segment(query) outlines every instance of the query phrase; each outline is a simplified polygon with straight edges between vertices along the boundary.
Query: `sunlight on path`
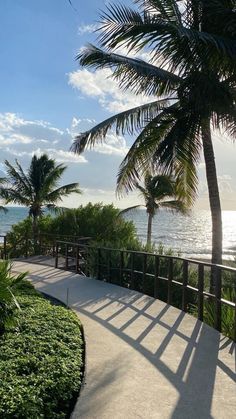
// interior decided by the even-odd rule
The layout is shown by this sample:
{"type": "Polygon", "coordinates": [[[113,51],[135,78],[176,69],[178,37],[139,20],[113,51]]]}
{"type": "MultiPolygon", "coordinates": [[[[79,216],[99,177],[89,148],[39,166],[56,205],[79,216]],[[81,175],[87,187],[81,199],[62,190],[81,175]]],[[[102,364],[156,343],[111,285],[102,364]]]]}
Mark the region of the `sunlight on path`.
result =
{"type": "Polygon", "coordinates": [[[36,288],[65,302],[69,288],[69,304],[78,314],[84,326],[86,341],[86,372],[85,383],[72,418],[89,419],[134,419],[138,418],[151,419],[203,419],[214,418],[221,419],[233,417],[236,410],[236,402],[235,345],[216,331],[192,317],[160,301],[139,293],[93,279],[83,277],[48,266],[21,261],[14,262],[13,271],[27,271],[36,288]]]}

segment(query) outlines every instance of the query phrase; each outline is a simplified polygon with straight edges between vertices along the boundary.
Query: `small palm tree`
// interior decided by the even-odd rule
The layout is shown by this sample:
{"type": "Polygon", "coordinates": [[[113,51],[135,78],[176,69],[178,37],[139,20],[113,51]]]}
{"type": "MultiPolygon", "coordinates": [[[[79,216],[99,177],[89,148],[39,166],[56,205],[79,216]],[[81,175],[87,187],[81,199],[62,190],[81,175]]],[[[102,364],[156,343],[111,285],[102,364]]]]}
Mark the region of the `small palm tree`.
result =
{"type": "MultiPolygon", "coordinates": [[[[142,198],[144,198],[146,210],[148,215],[147,240],[147,247],[151,246],[152,222],[154,217],[158,210],[162,208],[176,212],[186,213],[187,209],[186,204],[178,197],[177,190],[177,186],[172,177],[167,175],[157,175],[153,176],[149,173],[147,173],[144,179],[144,186],[139,185],[141,184],[136,183],[136,188],[140,191],[142,198]]],[[[141,206],[140,204],[136,206],[130,207],[120,212],[123,214],[133,209],[141,206]]]]}
{"type": "Polygon", "coordinates": [[[33,219],[33,232],[35,244],[37,240],[38,230],[38,220],[43,212],[43,207],[52,208],[65,197],[72,193],[81,193],[78,183],[73,183],[61,186],[58,187],[58,183],[67,167],[62,164],[56,165],[55,160],[51,159],[45,154],[38,157],[35,154],[32,158],[30,166],[27,172],[25,172],[19,162],[16,160],[15,167],[6,160],[5,162],[7,175],[6,182],[0,188],[0,195],[5,199],[6,203],[14,203],[23,205],[29,208],[29,214],[33,219]]]}

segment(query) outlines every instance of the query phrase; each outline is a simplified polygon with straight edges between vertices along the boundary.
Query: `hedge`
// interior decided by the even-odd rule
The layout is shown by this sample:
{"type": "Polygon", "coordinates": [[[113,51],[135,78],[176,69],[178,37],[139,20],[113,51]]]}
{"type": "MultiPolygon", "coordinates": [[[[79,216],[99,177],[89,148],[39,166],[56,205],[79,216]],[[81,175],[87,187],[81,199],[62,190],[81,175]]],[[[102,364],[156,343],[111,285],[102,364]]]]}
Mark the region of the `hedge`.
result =
{"type": "Polygon", "coordinates": [[[37,293],[28,288],[27,294],[23,292],[17,297],[21,310],[16,310],[16,324],[4,333],[0,340],[0,415],[1,419],[15,418],[28,419],[49,418],[67,418],[78,395],[82,380],[83,344],[80,321],[73,312],[61,306],[54,305],[37,293]]]}

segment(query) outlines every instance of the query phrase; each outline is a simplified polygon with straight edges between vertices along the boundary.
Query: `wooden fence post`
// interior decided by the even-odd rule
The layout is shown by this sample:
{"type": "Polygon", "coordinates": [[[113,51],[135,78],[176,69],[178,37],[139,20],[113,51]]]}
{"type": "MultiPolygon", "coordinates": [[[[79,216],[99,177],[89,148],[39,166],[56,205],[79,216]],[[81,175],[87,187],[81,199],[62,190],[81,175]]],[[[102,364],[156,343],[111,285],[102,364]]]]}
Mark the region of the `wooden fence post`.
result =
{"type": "Polygon", "coordinates": [[[169,258],[168,276],[168,287],[167,302],[169,305],[171,304],[172,290],[173,271],[173,259],[171,258],[169,258]]]}
{"type": "Polygon", "coordinates": [[[100,280],[101,280],[101,248],[97,248],[97,279],[100,280]]]}
{"type": "Polygon", "coordinates": [[[189,261],[185,260],[183,262],[183,278],[182,295],[182,309],[185,313],[187,310],[187,294],[188,276],[188,262],[189,261]]]}
{"type": "Polygon", "coordinates": [[[123,283],[123,276],[124,260],[124,253],[121,249],[120,254],[120,270],[119,281],[121,287],[123,283]]]}
{"type": "Polygon", "coordinates": [[[107,249],[106,251],[107,253],[107,282],[111,283],[112,282],[111,275],[111,251],[107,249]]]}
{"type": "Polygon", "coordinates": [[[204,301],[204,294],[203,296],[204,288],[204,266],[203,264],[199,264],[198,267],[198,319],[201,321],[203,321],[204,301]]]}
{"type": "Polygon", "coordinates": [[[79,246],[77,243],[76,247],[75,260],[75,265],[76,273],[79,273],[80,270],[79,265],[79,246]]]}
{"type": "Polygon", "coordinates": [[[132,251],[131,256],[131,289],[135,289],[134,273],[134,255],[135,255],[132,251]]]}
{"type": "Polygon", "coordinates": [[[154,276],[154,298],[158,299],[159,277],[160,261],[160,257],[155,255],[155,259],[154,276]]]}
{"type": "Polygon", "coordinates": [[[147,255],[145,252],[143,255],[143,288],[142,292],[145,292],[146,278],[147,262],[147,255]]]}
{"type": "Polygon", "coordinates": [[[66,243],[65,256],[65,267],[68,268],[68,261],[69,263],[68,258],[68,245],[69,247],[68,243],[66,243]]]}
{"type": "Polygon", "coordinates": [[[55,262],[55,268],[58,268],[58,257],[59,245],[56,241],[56,247],[55,262]]]}
{"type": "Polygon", "coordinates": [[[221,302],[221,292],[222,284],[221,277],[222,277],[220,268],[216,266],[212,267],[215,271],[215,276],[214,274],[215,280],[215,314],[216,312],[215,319],[215,327],[220,333],[221,331],[221,311],[222,313],[221,307],[222,309],[221,302]]]}

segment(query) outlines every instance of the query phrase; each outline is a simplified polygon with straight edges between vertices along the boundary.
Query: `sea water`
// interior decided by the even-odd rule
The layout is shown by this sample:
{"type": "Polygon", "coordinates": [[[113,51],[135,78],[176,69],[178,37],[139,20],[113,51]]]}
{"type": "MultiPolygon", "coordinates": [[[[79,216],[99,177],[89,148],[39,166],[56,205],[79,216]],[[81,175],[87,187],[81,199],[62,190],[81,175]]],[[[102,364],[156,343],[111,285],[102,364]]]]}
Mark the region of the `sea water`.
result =
{"type": "MultiPolygon", "coordinates": [[[[194,210],[188,215],[175,214],[165,211],[159,211],[153,220],[152,235],[152,241],[157,244],[161,243],[166,247],[170,248],[186,257],[206,259],[210,259],[211,255],[211,247],[212,234],[211,215],[209,211],[205,210],[194,210]]],[[[223,231],[223,259],[234,259],[236,256],[236,211],[222,211],[223,231]]],[[[142,242],[146,243],[147,227],[147,215],[145,210],[135,211],[130,214],[126,214],[126,219],[132,219],[136,226],[138,235],[142,242]]]]}
{"type": "MultiPolygon", "coordinates": [[[[183,256],[195,258],[210,258],[211,252],[211,219],[210,212],[206,210],[194,210],[188,215],[175,214],[164,211],[159,211],[153,220],[152,241],[157,244],[161,243],[166,247],[170,247],[176,252],[180,252],[183,256]]],[[[223,227],[223,259],[233,259],[236,255],[236,211],[222,211],[223,227]]],[[[10,229],[12,225],[22,220],[27,216],[28,212],[27,208],[19,207],[9,207],[7,214],[0,212],[0,235],[6,234],[10,229]]],[[[138,236],[144,244],[146,240],[147,224],[147,215],[145,210],[136,210],[124,215],[125,218],[133,221],[137,229],[138,236]]]]}

